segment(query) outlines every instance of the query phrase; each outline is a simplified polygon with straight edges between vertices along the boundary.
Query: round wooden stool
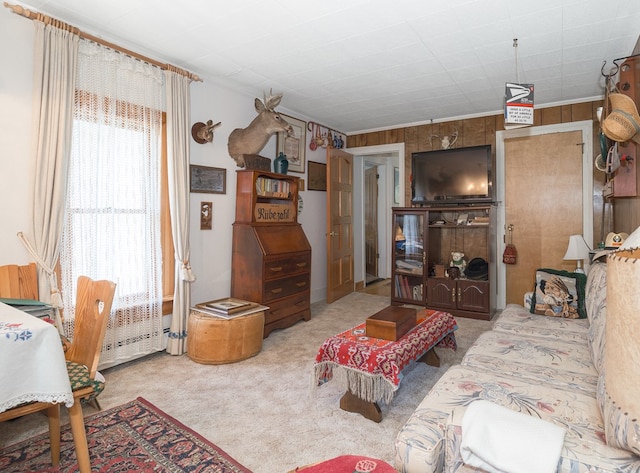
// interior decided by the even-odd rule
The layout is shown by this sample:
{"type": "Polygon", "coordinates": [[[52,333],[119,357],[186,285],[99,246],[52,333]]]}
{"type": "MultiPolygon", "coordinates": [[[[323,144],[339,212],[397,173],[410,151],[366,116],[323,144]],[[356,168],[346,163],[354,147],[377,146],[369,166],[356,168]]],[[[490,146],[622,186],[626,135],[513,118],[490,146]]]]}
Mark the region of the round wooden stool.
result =
{"type": "Polygon", "coordinates": [[[195,362],[206,364],[220,364],[241,361],[257,354],[262,347],[264,324],[264,311],[257,312],[244,316],[227,319],[217,317],[192,309],[189,318],[188,325],[187,354],[195,362]]]}

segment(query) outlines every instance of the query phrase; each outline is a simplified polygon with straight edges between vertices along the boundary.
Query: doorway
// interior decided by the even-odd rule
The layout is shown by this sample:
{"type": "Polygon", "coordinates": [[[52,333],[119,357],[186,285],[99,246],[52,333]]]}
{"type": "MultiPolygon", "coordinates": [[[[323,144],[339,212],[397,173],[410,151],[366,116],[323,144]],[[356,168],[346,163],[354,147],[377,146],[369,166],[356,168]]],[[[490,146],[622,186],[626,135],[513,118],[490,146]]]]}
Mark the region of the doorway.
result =
{"type": "Polygon", "coordinates": [[[391,274],[391,228],[391,207],[404,205],[403,198],[405,190],[404,183],[405,166],[404,159],[404,143],[346,149],[354,156],[354,192],[353,196],[354,214],[354,276],[357,283],[366,283],[366,251],[365,222],[366,218],[365,201],[365,163],[374,163],[378,170],[378,221],[377,227],[378,261],[378,279],[389,279],[391,274]]]}
{"type": "Polygon", "coordinates": [[[365,255],[365,287],[381,280],[379,276],[378,265],[379,253],[378,249],[379,245],[378,217],[379,209],[379,190],[378,185],[380,177],[377,164],[369,161],[365,160],[364,201],[365,255]]]}
{"type": "Polygon", "coordinates": [[[581,233],[587,242],[593,242],[593,179],[592,124],[591,120],[563,124],[499,131],[496,137],[496,166],[498,213],[497,244],[497,308],[502,309],[509,303],[523,303],[524,293],[532,289],[533,277],[536,268],[553,266],[562,269],[562,258],[570,234],[581,233]],[[518,262],[514,265],[506,265],[501,262],[507,240],[506,225],[513,225],[513,242],[518,250],[518,262]],[[575,207],[581,207],[581,211],[574,212],[575,207]],[[507,278],[510,285],[518,286],[514,288],[507,286],[507,278]],[[518,180],[518,185],[514,186],[514,180],[518,180]],[[562,176],[572,175],[571,179],[562,176]]]}

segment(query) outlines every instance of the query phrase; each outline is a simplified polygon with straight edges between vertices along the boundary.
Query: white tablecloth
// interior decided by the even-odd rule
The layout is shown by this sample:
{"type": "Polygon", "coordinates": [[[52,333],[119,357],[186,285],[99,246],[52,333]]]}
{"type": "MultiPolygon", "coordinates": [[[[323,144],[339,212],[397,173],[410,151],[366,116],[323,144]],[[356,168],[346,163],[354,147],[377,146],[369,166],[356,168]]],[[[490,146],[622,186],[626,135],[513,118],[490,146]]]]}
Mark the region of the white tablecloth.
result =
{"type": "Polygon", "coordinates": [[[59,334],[55,326],[10,306],[0,303],[0,412],[26,402],[37,401],[55,403],[64,403],[69,408],[74,402],[65,362],[64,354],[59,334]]]}

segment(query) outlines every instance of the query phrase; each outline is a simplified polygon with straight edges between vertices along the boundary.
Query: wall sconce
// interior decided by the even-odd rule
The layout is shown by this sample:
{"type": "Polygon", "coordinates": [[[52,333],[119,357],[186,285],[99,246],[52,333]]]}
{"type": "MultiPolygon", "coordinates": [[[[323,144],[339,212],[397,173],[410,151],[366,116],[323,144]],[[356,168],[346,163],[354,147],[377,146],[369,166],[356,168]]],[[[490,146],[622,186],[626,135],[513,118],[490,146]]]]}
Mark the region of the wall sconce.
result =
{"type": "Polygon", "coordinates": [[[191,133],[193,138],[197,143],[202,144],[213,141],[214,129],[221,125],[221,121],[215,124],[214,125],[212,120],[208,120],[206,124],[201,122],[197,122],[192,126],[191,133]]]}
{"type": "Polygon", "coordinates": [[[569,244],[566,252],[563,258],[565,260],[576,260],[577,267],[574,272],[584,274],[585,272],[583,268],[583,260],[587,259],[590,251],[590,249],[581,235],[570,235],[569,244]]]}

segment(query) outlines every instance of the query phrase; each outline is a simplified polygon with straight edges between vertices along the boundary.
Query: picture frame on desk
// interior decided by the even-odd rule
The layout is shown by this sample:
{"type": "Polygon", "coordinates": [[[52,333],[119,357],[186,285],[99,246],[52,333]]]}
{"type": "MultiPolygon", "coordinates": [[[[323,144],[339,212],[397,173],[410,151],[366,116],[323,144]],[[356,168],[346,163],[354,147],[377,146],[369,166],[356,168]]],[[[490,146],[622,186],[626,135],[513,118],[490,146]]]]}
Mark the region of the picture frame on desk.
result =
{"type": "Polygon", "coordinates": [[[284,117],[287,122],[293,127],[293,134],[288,135],[283,132],[277,133],[277,144],[276,157],[281,152],[286,156],[288,163],[288,171],[298,173],[305,173],[305,164],[306,158],[305,154],[306,146],[306,122],[290,116],[281,113],[280,115],[284,117]]]}

